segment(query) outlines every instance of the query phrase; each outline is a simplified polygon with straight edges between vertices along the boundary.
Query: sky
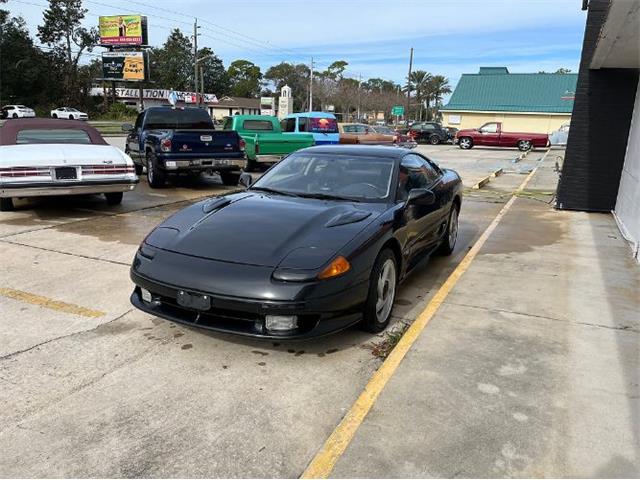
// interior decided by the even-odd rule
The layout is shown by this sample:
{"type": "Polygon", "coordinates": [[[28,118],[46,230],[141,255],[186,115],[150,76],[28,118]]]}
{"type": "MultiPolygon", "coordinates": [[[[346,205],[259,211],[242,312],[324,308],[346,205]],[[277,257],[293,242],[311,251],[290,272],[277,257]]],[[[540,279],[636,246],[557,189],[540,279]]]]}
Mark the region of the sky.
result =
{"type": "MultiPolygon", "coordinates": [[[[480,66],[507,66],[510,72],[554,71],[563,66],[577,73],[586,15],[581,9],[582,0],[257,0],[83,0],[83,4],[89,11],[85,19],[86,26],[97,26],[99,15],[142,14],[148,17],[150,45],[157,46],[163,43],[171,29],[179,28],[186,34],[192,35],[195,16],[200,24],[199,47],[209,46],[227,65],[235,59],[247,59],[259,65],[264,73],[269,66],[283,61],[309,64],[313,56],[316,70],[323,70],[336,59],[348,61],[347,76],[364,79],[378,77],[401,83],[406,81],[410,47],[414,48],[413,68],[448,77],[453,87],[463,73],[477,73],[480,66]]],[[[6,6],[13,16],[23,16],[34,36],[48,2],[44,0],[10,0],[6,6]]]]}

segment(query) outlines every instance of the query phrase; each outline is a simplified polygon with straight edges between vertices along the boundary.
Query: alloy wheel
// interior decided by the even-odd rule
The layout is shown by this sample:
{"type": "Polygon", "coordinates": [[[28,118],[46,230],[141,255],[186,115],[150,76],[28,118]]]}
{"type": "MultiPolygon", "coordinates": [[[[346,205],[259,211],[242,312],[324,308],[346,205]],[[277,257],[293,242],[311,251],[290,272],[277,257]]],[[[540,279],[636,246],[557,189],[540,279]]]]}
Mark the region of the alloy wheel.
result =
{"type": "Polygon", "coordinates": [[[377,321],[381,323],[385,323],[390,314],[394,302],[396,286],[396,270],[394,261],[389,258],[385,262],[380,270],[379,276],[377,282],[377,299],[375,308],[377,321]]]}
{"type": "Polygon", "coordinates": [[[466,149],[470,148],[471,143],[470,139],[466,138],[463,138],[459,140],[459,142],[460,146],[464,149],[466,149]]]}
{"type": "Polygon", "coordinates": [[[449,235],[448,239],[450,248],[453,249],[455,246],[457,240],[458,230],[458,212],[456,208],[453,208],[451,214],[449,224],[449,235]]]}

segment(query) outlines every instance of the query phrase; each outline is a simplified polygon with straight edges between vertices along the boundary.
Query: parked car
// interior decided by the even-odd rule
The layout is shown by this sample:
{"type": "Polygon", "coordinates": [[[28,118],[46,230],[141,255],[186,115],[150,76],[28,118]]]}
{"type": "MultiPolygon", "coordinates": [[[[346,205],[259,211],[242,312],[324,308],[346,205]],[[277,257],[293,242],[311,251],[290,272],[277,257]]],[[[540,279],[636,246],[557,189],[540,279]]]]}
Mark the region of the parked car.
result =
{"type": "Polygon", "coordinates": [[[241,171],[247,165],[244,142],[236,132],[228,130],[215,130],[212,119],[205,109],[193,108],[150,107],[139,114],[134,125],[126,124],[122,126],[123,131],[128,132],[125,150],[135,162],[137,174],[141,174],[146,166],[148,184],[154,189],[164,186],[169,175],[184,173],[196,176],[204,172],[218,172],[224,185],[237,186],[241,171]]]}
{"type": "Polygon", "coordinates": [[[419,123],[415,123],[409,127],[408,133],[417,143],[428,143],[435,145],[446,142],[449,138],[448,131],[442,127],[438,122],[421,122],[419,123]]]}
{"type": "Polygon", "coordinates": [[[340,144],[383,145],[393,145],[396,140],[395,134],[376,133],[372,126],[360,123],[338,123],[338,127],[340,134],[340,144]]]}
{"type": "Polygon", "coordinates": [[[570,128],[570,123],[564,123],[559,129],[552,132],[549,136],[549,142],[551,146],[566,146],[569,132],[570,128]]]}
{"type": "Polygon", "coordinates": [[[68,107],[59,107],[50,111],[50,116],[53,118],[61,118],[73,120],[88,120],[88,114],[80,111],[74,108],[68,107]]]}
{"type": "Polygon", "coordinates": [[[388,126],[381,126],[375,125],[370,127],[374,132],[378,134],[391,135],[395,137],[394,144],[397,146],[410,149],[415,148],[417,144],[413,138],[406,134],[402,134],[398,132],[392,128],[388,126]]]}
{"type": "Polygon", "coordinates": [[[357,323],[370,332],[381,332],[389,323],[397,286],[422,259],[434,253],[451,254],[456,244],[463,183],[456,172],[441,168],[423,156],[401,148],[373,146],[332,146],[311,147],[291,154],[252,184],[250,175],[244,173],[241,182],[250,188],[245,191],[198,202],[173,215],[148,235],[135,255],[130,274],[135,286],[130,299],[134,306],[155,316],[196,327],[263,338],[304,338],[335,332],[357,323]]]}
{"type": "Polygon", "coordinates": [[[502,131],[502,122],[489,122],[476,129],[464,129],[457,132],[456,139],[459,146],[463,149],[469,149],[475,146],[485,146],[516,147],[522,151],[527,151],[536,147],[546,147],[549,143],[549,139],[547,134],[516,132],[508,132],[502,131]]]}
{"type": "Polygon", "coordinates": [[[283,134],[277,117],[262,115],[235,115],[225,119],[224,129],[236,131],[246,143],[247,171],[253,171],[260,164],[273,164],[279,162],[284,156],[303,148],[314,145],[315,140],[311,133],[283,134]]]}
{"type": "Polygon", "coordinates": [[[280,123],[281,127],[283,133],[312,133],[316,145],[331,144],[335,144],[339,143],[339,135],[337,123],[335,115],[324,112],[304,112],[287,115],[280,123]]]}
{"type": "Polygon", "coordinates": [[[7,211],[14,209],[13,199],[24,197],[84,194],[104,194],[109,205],[116,205],[122,201],[123,193],[134,189],[138,181],[131,158],[116,147],[108,145],[98,131],[88,124],[67,120],[35,119],[20,119],[4,123],[0,130],[0,210],[7,211]]]}
{"type": "Polygon", "coordinates": [[[32,109],[23,105],[7,105],[2,107],[1,114],[1,119],[31,118],[36,116],[35,111],[32,109]]]}
{"type": "Polygon", "coordinates": [[[447,132],[448,137],[447,141],[454,143],[456,135],[459,130],[458,128],[452,127],[444,127],[447,132]]]}

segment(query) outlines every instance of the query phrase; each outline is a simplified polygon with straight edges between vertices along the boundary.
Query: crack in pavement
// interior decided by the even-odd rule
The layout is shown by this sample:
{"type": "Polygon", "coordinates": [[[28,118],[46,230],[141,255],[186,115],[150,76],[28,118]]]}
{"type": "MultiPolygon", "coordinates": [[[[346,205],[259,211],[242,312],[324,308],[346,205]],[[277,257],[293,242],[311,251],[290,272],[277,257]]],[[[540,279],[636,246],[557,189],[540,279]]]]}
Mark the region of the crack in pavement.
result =
{"type": "Polygon", "coordinates": [[[576,321],[559,318],[520,312],[503,309],[460,303],[447,301],[444,303],[452,306],[458,306],[483,310],[493,312],[505,313],[517,315],[548,320],[582,326],[588,326],[598,328],[634,333],[639,334],[640,330],[639,330],[627,325],[617,326],[611,326],[607,325],[576,321]]]}
{"type": "Polygon", "coordinates": [[[22,350],[17,351],[7,354],[0,356],[0,361],[7,360],[23,353],[25,353],[44,345],[63,339],[90,332],[121,319],[125,316],[134,311],[135,311],[135,308],[130,308],[129,310],[115,318],[106,322],[100,324],[92,328],[71,333],[57,337],[44,341],[22,350]]]}
{"type": "Polygon", "coordinates": [[[21,246],[36,249],[43,251],[65,255],[108,263],[123,266],[129,267],[131,265],[131,261],[127,263],[113,260],[94,257],[77,253],[64,252],[64,251],[26,244],[0,238],[0,242],[1,242],[17,246],[21,246]]]}

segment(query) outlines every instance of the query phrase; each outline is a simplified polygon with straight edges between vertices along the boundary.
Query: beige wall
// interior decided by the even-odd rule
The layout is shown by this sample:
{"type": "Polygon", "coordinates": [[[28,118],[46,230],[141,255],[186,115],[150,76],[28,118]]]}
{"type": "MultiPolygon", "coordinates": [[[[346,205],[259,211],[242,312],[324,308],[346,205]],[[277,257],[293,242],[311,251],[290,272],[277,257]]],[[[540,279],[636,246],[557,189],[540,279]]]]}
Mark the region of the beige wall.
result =
{"type": "Polygon", "coordinates": [[[442,111],[443,118],[442,122],[444,126],[450,126],[460,129],[473,128],[477,128],[488,122],[502,122],[504,131],[536,133],[550,133],[560,127],[561,125],[570,121],[571,114],[518,114],[498,112],[456,112],[442,111]],[[449,120],[451,116],[459,116],[460,123],[453,123],[449,120]]]}

